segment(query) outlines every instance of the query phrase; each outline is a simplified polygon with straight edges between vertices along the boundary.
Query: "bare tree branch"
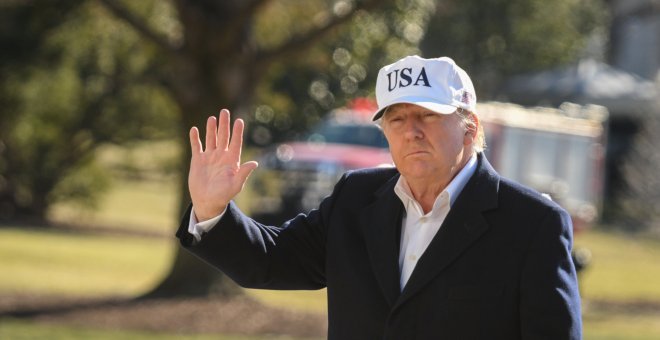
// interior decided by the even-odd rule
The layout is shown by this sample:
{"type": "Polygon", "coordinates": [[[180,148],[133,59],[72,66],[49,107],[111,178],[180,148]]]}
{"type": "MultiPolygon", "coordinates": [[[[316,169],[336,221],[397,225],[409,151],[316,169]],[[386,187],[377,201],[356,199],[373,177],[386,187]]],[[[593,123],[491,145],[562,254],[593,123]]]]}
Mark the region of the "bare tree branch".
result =
{"type": "Polygon", "coordinates": [[[248,4],[233,18],[229,24],[230,27],[239,27],[244,22],[250,18],[256,13],[264,6],[273,0],[254,0],[248,4]]]}
{"type": "Polygon", "coordinates": [[[293,38],[282,45],[270,50],[258,51],[255,58],[256,63],[266,64],[282,58],[292,53],[298,53],[324,37],[342,24],[354,17],[355,14],[361,10],[368,10],[387,3],[389,1],[375,0],[369,0],[358,2],[348,13],[334,16],[325,24],[300,36],[293,38]]]}
{"type": "Polygon", "coordinates": [[[124,21],[134,28],[138,32],[143,36],[153,42],[166,51],[176,51],[177,47],[172,44],[163,36],[155,32],[145,24],[146,23],[135,15],[125,7],[114,0],[98,0],[118,18],[124,21]]]}

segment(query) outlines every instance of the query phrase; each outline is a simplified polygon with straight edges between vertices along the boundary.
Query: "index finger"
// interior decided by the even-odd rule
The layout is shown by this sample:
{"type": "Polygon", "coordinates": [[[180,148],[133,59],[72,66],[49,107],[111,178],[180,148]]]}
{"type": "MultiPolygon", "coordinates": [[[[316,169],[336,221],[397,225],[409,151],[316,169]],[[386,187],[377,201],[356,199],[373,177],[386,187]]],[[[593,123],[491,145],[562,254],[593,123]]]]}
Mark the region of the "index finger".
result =
{"type": "Polygon", "coordinates": [[[190,143],[192,155],[194,156],[198,154],[202,153],[202,145],[201,141],[199,137],[199,132],[197,128],[198,127],[192,127],[189,133],[190,143]]]}

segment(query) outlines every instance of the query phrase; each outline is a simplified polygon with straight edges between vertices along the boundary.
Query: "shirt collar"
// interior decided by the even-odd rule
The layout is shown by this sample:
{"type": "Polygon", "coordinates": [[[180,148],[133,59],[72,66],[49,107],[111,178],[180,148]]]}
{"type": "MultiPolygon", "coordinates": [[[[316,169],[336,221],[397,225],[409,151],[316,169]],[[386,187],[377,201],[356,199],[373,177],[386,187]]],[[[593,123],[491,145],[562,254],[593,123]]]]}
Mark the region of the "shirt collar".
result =
{"type": "MultiPolygon", "coordinates": [[[[445,192],[449,199],[449,206],[452,206],[472,175],[475,173],[477,165],[477,157],[475,153],[465,165],[438,196],[434,204],[433,210],[435,210],[440,203],[441,198],[445,192]]],[[[406,207],[407,207],[409,203],[416,202],[413,197],[411,190],[404,176],[400,176],[394,188],[395,193],[406,207]]]]}

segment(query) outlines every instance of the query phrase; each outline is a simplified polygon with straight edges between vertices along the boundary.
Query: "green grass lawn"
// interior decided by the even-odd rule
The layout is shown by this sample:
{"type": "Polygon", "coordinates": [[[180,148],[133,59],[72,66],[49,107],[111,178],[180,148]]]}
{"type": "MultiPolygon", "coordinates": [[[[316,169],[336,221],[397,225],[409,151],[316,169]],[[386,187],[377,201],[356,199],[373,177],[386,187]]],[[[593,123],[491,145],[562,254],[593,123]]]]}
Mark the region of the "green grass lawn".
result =
{"type": "Polygon", "coordinates": [[[0,228],[0,267],[2,271],[0,278],[0,294],[22,293],[31,294],[82,296],[135,296],[149,289],[165,275],[170,267],[175,245],[174,240],[159,238],[131,237],[69,232],[13,227],[0,228]]]}
{"type": "MultiPolygon", "coordinates": [[[[0,228],[0,268],[4,269],[0,281],[0,296],[14,293],[29,294],[84,296],[133,296],[141,294],[158,282],[167,271],[176,245],[172,240],[160,238],[131,237],[11,227],[0,228]]],[[[636,312],[634,308],[628,311],[625,307],[628,302],[632,306],[639,302],[660,304],[660,243],[656,240],[639,238],[594,230],[577,237],[576,244],[590,248],[593,254],[592,264],[583,274],[581,283],[585,305],[585,339],[660,339],[660,312],[636,312]],[[625,306],[617,309],[599,309],[593,301],[610,301],[625,306]]],[[[0,320],[0,339],[20,337],[2,335],[26,334],[26,338],[41,338],[40,334],[48,334],[57,339],[57,334],[63,334],[60,338],[88,338],[89,331],[96,338],[111,338],[115,336],[140,339],[168,338],[157,334],[129,331],[98,331],[73,327],[37,324],[16,320],[0,320]]],[[[310,311],[325,312],[325,291],[276,291],[248,290],[249,294],[270,305],[310,311]]],[[[205,335],[190,338],[204,339],[205,335]]]]}
{"type": "Polygon", "coordinates": [[[584,272],[581,277],[582,292],[585,297],[592,299],[625,300],[651,300],[660,303],[660,239],[649,238],[628,235],[621,233],[609,233],[597,231],[577,235],[575,242],[576,246],[583,246],[590,250],[592,257],[591,263],[584,272]]]}
{"type": "Polygon", "coordinates": [[[97,227],[119,229],[134,230],[171,235],[178,224],[178,202],[176,198],[177,194],[178,182],[173,178],[172,180],[149,181],[116,181],[110,189],[100,197],[99,210],[92,210],[69,203],[54,205],[49,214],[49,218],[55,222],[70,223],[87,228],[97,227]]]}
{"type": "Polygon", "coordinates": [[[178,224],[179,204],[178,197],[179,179],[176,174],[179,150],[175,141],[148,141],[126,146],[106,145],[97,152],[98,159],[111,178],[111,187],[100,195],[97,209],[93,210],[70,202],[62,202],[51,207],[48,218],[56,222],[72,223],[86,228],[103,227],[117,229],[137,229],[141,231],[170,235],[178,224]]]}
{"type": "MultiPolygon", "coordinates": [[[[24,321],[16,320],[0,320],[0,339],[23,340],[87,340],[91,339],[96,340],[113,340],[120,339],[143,340],[263,340],[265,337],[252,337],[237,335],[201,334],[173,334],[131,330],[101,330],[90,328],[85,328],[46,324],[36,324],[24,321]]],[[[269,336],[268,339],[273,340],[305,340],[288,337],[281,337],[269,336]]]]}
{"type": "Polygon", "coordinates": [[[660,313],[646,314],[620,313],[608,311],[602,311],[588,310],[583,318],[584,330],[584,338],[588,340],[655,340],[660,339],[660,313]]]}
{"type": "Polygon", "coordinates": [[[584,317],[585,339],[624,340],[660,339],[660,240],[638,236],[592,230],[576,236],[576,245],[586,247],[592,254],[591,264],[582,273],[580,279],[582,296],[584,301],[584,317]],[[639,305],[655,306],[653,311],[651,306],[640,310],[639,305]],[[617,308],[607,308],[607,304],[617,306],[617,308]]]}

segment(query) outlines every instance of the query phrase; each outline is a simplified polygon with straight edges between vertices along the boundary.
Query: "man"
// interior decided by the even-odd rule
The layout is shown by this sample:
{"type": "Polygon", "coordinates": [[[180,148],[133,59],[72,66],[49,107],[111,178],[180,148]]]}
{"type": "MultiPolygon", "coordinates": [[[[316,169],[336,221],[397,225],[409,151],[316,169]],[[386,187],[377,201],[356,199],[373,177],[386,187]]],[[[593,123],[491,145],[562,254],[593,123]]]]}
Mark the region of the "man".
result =
{"type": "Polygon", "coordinates": [[[569,216],[563,209],[537,192],[500,177],[491,167],[483,154],[483,134],[476,111],[476,95],[469,76],[449,58],[425,59],[411,55],[381,69],[377,80],[376,93],[379,109],[374,116],[387,138],[396,168],[375,168],[348,172],[340,179],[331,195],[307,215],[300,215],[278,227],[263,225],[244,215],[230,200],[242,189],[248,175],[258,166],[255,162],[240,163],[243,122],[237,119],[230,139],[228,110],[220,112],[218,130],[214,116],[209,118],[206,129],[206,150],[202,148],[197,129],[193,127],[190,135],[193,152],[189,181],[192,205],[177,234],[186,248],[246,287],[277,289],[314,289],[328,287],[328,339],[579,339],[581,335],[580,302],[574,266],[571,259],[572,228],[569,216]]]}

